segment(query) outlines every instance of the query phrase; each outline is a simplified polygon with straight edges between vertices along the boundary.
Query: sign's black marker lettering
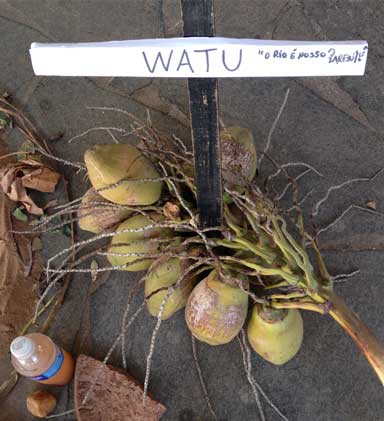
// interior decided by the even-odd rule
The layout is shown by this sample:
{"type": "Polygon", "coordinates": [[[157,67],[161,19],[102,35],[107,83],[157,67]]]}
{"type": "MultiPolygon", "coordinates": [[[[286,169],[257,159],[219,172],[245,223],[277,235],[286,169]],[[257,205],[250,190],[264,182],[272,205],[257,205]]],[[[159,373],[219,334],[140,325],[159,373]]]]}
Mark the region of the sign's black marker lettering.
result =
{"type": "Polygon", "coordinates": [[[190,69],[193,74],[194,72],[194,71],[190,63],[189,56],[186,50],[187,49],[184,49],[182,54],[180,58],[179,64],[177,68],[177,71],[179,71],[181,66],[189,66],[190,69]],[[183,62],[184,58],[187,61],[183,62]]]}
{"type": "Polygon", "coordinates": [[[226,65],[225,56],[225,49],[223,49],[222,54],[222,61],[225,68],[227,70],[231,72],[235,71],[240,67],[242,60],[242,49],[239,50],[239,58],[238,63],[235,67],[231,69],[226,65]]]}
{"type": "Polygon", "coordinates": [[[209,64],[210,66],[209,57],[209,52],[212,51],[217,51],[217,48],[209,48],[211,49],[195,50],[194,51],[195,53],[199,53],[204,52],[206,56],[206,71],[208,74],[209,70],[209,64]]]}
{"type": "Polygon", "coordinates": [[[145,62],[150,73],[154,73],[154,70],[155,72],[158,61],[160,60],[164,70],[168,71],[173,53],[173,49],[172,49],[169,54],[167,62],[167,64],[165,64],[163,57],[161,53],[162,52],[158,52],[154,63],[152,67],[150,65],[148,62],[148,60],[145,52],[143,50],[142,52],[145,62]]]}

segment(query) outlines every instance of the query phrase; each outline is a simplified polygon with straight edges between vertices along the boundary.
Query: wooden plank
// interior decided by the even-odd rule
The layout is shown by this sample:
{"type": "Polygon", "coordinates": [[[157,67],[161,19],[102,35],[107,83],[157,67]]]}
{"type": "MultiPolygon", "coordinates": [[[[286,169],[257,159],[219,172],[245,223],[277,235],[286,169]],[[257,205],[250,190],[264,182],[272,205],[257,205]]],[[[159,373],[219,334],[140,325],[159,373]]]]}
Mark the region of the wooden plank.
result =
{"type": "MultiPolygon", "coordinates": [[[[218,84],[217,79],[207,78],[190,78],[188,82],[191,121],[192,125],[192,138],[195,157],[195,168],[197,192],[197,201],[200,217],[200,226],[204,228],[217,226],[221,225],[223,212],[222,199],[221,156],[219,134],[218,101],[218,84]]],[[[199,1],[189,0],[181,0],[185,37],[198,36],[214,36],[214,7],[213,0],[203,0],[199,1]]]]}

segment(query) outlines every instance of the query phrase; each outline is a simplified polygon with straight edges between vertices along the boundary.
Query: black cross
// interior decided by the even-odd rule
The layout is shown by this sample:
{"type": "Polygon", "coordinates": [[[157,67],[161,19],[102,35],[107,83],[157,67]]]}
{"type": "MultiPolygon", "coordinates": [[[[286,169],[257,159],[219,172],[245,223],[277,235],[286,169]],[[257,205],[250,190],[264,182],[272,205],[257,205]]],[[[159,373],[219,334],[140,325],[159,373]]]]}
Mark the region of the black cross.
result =
{"type": "MultiPolygon", "coordinates": [[[[223,212],[222,207],[222,193],[221,160],[219,133],[218,100],[218,81],[214,78],[189,78],[188,83],[192,137],[195,159],[195,180],[197,188],[197,202],[199,211],[200,223],[201,228],[213,227],[221,225],[223,212]]],[[[213,0],[181,0],[184,26],[184,37],[194,36],[199,37],[211,37],[215,36],[214,19],[214,9],[213,0]]]]}

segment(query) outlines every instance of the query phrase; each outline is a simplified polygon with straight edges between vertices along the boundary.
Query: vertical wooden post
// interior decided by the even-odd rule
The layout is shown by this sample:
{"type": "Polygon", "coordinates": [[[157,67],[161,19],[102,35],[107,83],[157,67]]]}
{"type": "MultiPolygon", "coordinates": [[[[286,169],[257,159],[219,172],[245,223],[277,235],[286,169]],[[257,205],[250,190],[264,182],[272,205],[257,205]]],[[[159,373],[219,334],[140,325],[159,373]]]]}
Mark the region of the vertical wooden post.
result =
{"type": "MultiPolygon", "coordinates": [[[[197,191],[197,201],[200,217],[200,226],[204,228],[218,226],[222,224],[222,190],[221,167],[221,158],[219,132],[218,101],[218,80],[213,78],[189,78],[188,83],[191,120],[192,128],[192,137],[195,159],[195,172],[197,191]]],[[[181,0],[185,37],[213,37],[215,33],[214,28],[214,9],[213,0],[181,0]]]]}

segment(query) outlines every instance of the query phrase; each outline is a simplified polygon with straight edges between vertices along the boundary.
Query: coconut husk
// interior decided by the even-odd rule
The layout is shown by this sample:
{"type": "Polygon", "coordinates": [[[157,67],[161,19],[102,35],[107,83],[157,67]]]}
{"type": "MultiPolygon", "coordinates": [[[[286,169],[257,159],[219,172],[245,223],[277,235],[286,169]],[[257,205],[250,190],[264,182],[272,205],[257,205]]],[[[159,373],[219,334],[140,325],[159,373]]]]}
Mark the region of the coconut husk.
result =
{"type": "Polygon", "coordinates": [[[80,355],[77,360],[76,366],[74,391],[75,397],[75,406],[78,421],[154,421],[159,420],[162,415],[166,410],[165,406],[153,399],[150,395],[147,397],[146,406],[143,408],[143,388],[132,376],[125,372],[109,365],[104,365],[99,361],[85,355],[80,355]],[[84,409],[80,409],[84,397],[94,381],[96,376],[98,376],[96,382],[84,409]]]}

